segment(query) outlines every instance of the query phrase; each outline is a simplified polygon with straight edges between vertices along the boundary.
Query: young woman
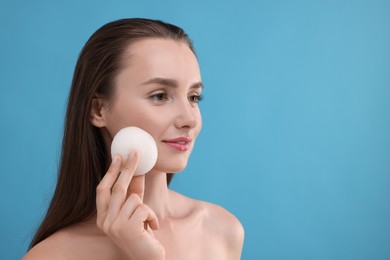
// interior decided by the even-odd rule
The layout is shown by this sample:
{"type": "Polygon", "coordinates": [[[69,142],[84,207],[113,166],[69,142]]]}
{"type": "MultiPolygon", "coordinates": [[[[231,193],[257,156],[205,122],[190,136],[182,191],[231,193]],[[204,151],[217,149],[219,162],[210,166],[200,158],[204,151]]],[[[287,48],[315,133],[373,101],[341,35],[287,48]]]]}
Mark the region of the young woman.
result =
{"type": "Polygon", "coordinates": [[[195,259],[239,259],[243,245],[244,231],[239,221],[223,208],[209,203],[191,199],[173,191],[168,188],[172,174],[185,168],[202,123],[198,104],[203,87],[198,63],[191,41],[183,30],[173,25],[159,21],[144,19],[123,19],[106,24],[94,33],[83,48],[77,63],[71,88],[66,117],[61,161],[57,186],[48,211],[31,244],[29,252],[25,255],[24,260],[40,259],[195,259]],[[153,169],[144,176],[133,176],[140,156],[135,150],[127,159],[116,156],[112,159],[110,155],[110,146],[113,137],[122,127],[137,126],[150,133],[156,141],[158,152],[157,162],[153,169]]]}

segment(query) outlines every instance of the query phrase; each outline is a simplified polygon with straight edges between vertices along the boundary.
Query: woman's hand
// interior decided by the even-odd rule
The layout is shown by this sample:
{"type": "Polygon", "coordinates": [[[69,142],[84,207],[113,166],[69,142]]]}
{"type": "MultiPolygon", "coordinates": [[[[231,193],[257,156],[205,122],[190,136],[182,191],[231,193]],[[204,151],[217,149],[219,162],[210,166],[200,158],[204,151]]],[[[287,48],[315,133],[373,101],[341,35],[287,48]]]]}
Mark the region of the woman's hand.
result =
{"type": "Polygon", "coordinates": [[[145,175],[133,177],[139,158],[138,152],[132,152],[127,160],[123,169],[121,171],[121,157],[116,155],[106,174],[97,187],[96,204],[97,202],[97,226],[105,232],[121,249],[131,259],[165,259],[165,250],[159,241],[155,238],[151,229],[157,230],[159,226],[158,220],[154,212],[145,204],[143,204],[143,198],[145,182],[145,175]]]}

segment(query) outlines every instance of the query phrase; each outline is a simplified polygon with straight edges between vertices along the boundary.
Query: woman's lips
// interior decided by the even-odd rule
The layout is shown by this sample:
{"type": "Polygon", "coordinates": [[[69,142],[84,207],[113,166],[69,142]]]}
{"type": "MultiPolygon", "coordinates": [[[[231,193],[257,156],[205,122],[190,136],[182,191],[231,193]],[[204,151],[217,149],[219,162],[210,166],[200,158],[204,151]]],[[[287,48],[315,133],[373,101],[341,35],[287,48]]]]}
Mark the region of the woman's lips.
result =
{"type": "Polygon", "coordinates": [[[167,140],[164,140],[162,141],[171,147],[179,151],[188,151],[190,147],[190,145],[191,139],[186,137],[177,137],[179,138],[175,138],[167,140]]]}

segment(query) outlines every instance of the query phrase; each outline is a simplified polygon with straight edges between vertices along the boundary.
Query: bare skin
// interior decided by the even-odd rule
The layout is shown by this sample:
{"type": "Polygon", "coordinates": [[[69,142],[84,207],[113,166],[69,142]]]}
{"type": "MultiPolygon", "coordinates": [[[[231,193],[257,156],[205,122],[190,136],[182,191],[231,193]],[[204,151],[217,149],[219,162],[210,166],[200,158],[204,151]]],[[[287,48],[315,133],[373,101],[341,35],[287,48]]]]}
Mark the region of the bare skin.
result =
{"type": "MultiPolygon", "coordinates": [[[[166,188],[169,213],[163,217],[158,218],[159,228],[153,231],[154,236],[162,246],[165,254],[154,258],[131,258],[125,254],[118,244],[97,227],[95,218],[59,231],[33,248],[24,259],[121,259],[233,259],[240,259],[244,233],[241,225],[235,217],[219,206],[191,199],[166,188]]],[[[145,204],[151,205],[155,202],[161,203],[160,197],[149,198],[149,204],[144,194],[145,204]]],[[[165,181],[159,176],[154,176],[153,183],[165,181]]],[[[139,185],[139,179],[142,183],[142,176],[132,183],[133,187],[139,185]]],[[[141,191],[135,196],[143,196],[141,191]]],[[[145,191],[153,187],[146,186],[145,191]]]]}
{"type": "Polygon", "coordinates": [[[129,48],[130,63],[126,63],[116,79],[116,95],[109,103],[96,96],[91,109],[91,123],[100,128],[108,149],[113,137],[121,128],[132,125],[140,127],[149,132],[155,140],[158,148],[158,159],[154,168],[144,176],[133,176],[138,160],[138,153],[133,153],[127,158],[115,157],[105,176],[97,188],[97,215],[86,221],[61,230],[52,235],[30,250],[24,259],[161,259],[240,259],[244,236],[242,225],[232,214],[217,205],[188,198],[169,189],[166,180],[166,172],[179,172],[185,168],[202,124],[197,98],[202,90],[201,78],[196,57],[184,43],[161,39],[147,39],[136,43],[129,48]],[[188,149],[178,150],[167,144],[167,140],[182,136],[189,138],[188,149]]]}

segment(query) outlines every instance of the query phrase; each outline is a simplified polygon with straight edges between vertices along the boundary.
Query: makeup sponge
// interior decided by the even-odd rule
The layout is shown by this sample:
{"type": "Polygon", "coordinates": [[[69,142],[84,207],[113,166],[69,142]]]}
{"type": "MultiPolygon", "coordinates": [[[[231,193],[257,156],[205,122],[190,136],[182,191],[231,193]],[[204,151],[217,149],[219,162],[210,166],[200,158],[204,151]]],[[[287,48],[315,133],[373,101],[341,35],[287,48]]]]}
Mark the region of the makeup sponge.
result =
{"type": "Polygon", "coordinates": [[[147,132],[140,128],[136,127],[127,127],[120,130],[114,137],[111,146],[111,155],[113,159],[115,155],[121,155],[123,164],[126,161],[129,155],[132,150],[137,150],[139,154],[139,161],[138,166],[134,174],[136,176],[145,174],[151,170],[157,161],[157,157],[158,153],[156,144],[152,136],[147,132]]]}

